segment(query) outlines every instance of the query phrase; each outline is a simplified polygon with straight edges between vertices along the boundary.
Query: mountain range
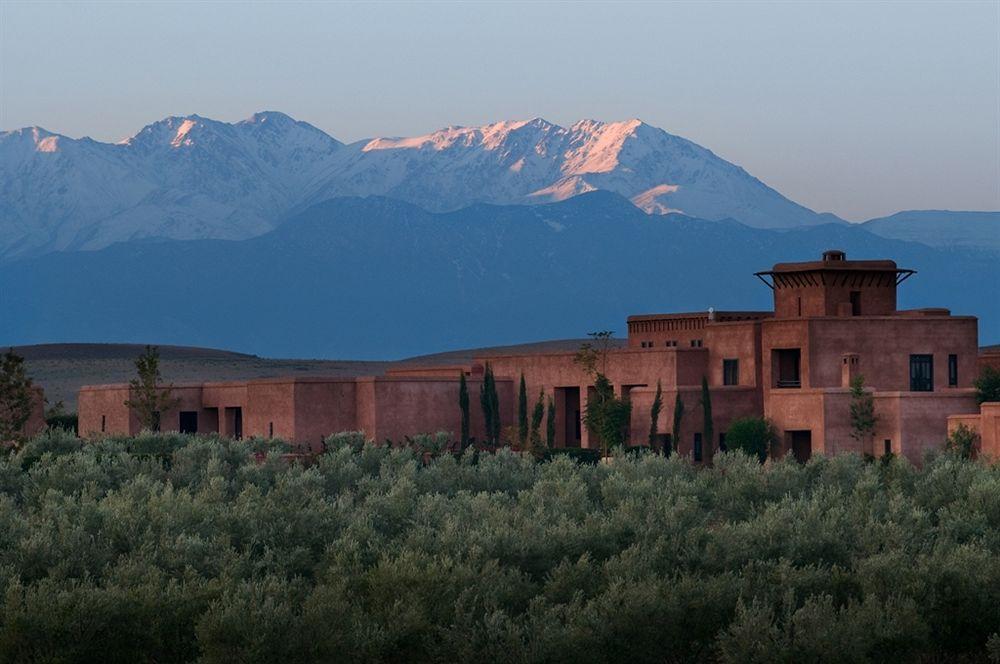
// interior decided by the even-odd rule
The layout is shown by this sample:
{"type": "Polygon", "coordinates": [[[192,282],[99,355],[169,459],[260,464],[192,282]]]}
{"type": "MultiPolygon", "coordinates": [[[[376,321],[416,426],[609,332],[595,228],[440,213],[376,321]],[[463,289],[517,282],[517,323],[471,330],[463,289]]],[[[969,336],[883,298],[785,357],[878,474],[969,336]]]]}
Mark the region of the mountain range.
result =
{"type": "Polygon", "coordinates": [[[647,212],[676,212],[710,220],[733,219],[755,227],[789,227],[841,221],[834,216],[816,213],[788,199],[738,167],[697,144],[637,120],[609,123],[586,120],[565,128],[540,119],[489,124],[481,127],[452,127],[414,138],[373,138],[346,145],[306,123],[276,112],[264,112],[232,124],[197,116],[171,117],[149,125],[121,143],[102,143],[88,138],[74,139],[34,127],[0,133],[0,259],[55,250],[99,249],[114,243],[142,239],[246,239],[274,229],[291,214],[333,197],[381,195],[412,203],[431,211],[451,211],[478,203],[535,204],[558,201],[595,189],[619,193],[647,212]]]}
{"type": "Polygon", "coordinates": [[[272,231],[247,240],[192,240],[117,244],[97,251],[56,253],[0,265],[0,282],[5,286],[5,315],[0,317],[0,339],[10,343],[41,343],[72,339],[78,342],[144,342],[221,347],[273,357],[395,358],[448,349],[580,336],[594,329],[622,331],[628,314],[709,309],[767,309],[772,295],[752,274],[779,261],[814,259],[831,246],[846,250],[849,258],[890,258],[919,272],[900,287],[900,307],[946,306],[956,313],[979,315],[981,342],[1000,340],[1000,309],[992,297],[1000,288],[996,254],[958,247],[937,247],[875,236],[857,224],[827,224],[791,229],[758,229],[730,221],[705,221],[677,214],[649,215],[615,193],[591,192],[561,202],[530,206],[476,205],[456,211],[436,214],[402,201],[380,197],[331,199],[300,212],[272,231]]]}
{"type": "Polygon", "coordinates": [[[194,115],[162,119],[118,144],[68,138],[34,126],[0,134],[0,342],[21,344],[55,342],[147,342],[224,347],[266,355],[383,359],[463,347],[508,344],[547,338],[572,338],[594,329],[619,329],[627,314],[654,311],[767,308],[771,294],[749,275],[776,262],[808,259],[831,247],[846,249],[852,258],[891,258],[920,272],[901,291],[901,306],[944,306],[980,316],[983,341],[1000,340],[999,306],[1000,212],[909,211],[855,225],[805,208],[703,147],[637,120],[607,123],[585,120],[564,128],[539,119],[446,129],[413,138],[375,138],[344,144],[311,125],[271,111],[240,122],[224,123],[194,115]]]}

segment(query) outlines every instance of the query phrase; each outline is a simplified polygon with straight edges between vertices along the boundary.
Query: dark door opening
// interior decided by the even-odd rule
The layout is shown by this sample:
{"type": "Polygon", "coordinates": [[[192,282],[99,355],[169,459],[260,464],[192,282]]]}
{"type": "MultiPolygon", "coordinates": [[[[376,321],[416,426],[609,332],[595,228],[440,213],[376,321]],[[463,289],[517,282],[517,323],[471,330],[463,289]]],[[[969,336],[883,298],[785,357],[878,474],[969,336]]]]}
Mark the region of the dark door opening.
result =
{"type": "Polygon", "coordinates": [[[226,419],[225,426],[227,433],[235,440],[242,440],[243,428],[242,407],[227,407],[225,410],[225,417],[226,419]]]}
{"type": "Polygon", "coordinates": [[[180,433],[197,433],[198,429],[198,413],[195,411],[181,411],[179,415],[179,429],[180,433]]]}
{"type": "Polygon", "coordinates": [[[702,433],[694,433],[693,452],[694,462],[701,462],[703,457],[702,433]]]}
{"type": "Polygon", "coordinates": [[[803,431],[793,431],[789,432],[791,440],[791,450],[794,457],[799,463],[804,463],[808,461],[811,456],[811,430],[805,430],[803,431]]]}
{"type": "Polygon", "coordinates": [[[557,433],[555,443],[556,447],[579,447],[581,443],[581,421],[580,414],[581,408],[579,387],[555,387],[556,420],[557,433]]]}

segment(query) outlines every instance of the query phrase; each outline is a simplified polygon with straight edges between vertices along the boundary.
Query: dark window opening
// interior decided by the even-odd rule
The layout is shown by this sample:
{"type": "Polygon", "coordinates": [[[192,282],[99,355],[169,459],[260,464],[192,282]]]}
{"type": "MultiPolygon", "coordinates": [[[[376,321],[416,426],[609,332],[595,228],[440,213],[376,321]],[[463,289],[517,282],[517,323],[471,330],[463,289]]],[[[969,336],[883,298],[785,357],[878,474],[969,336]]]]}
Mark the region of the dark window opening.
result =
{"type": "Polygon", "coordinates": [[[797,348],[795,349],[779,349],[774,351],[774,360],[772,366],[777,365],[777,377],[776,386],[779,388],[797,388],[801,387],[800,365],[801,357],[801,350],[797,348]]]}
{"type": "Polygon", "coordinates": [[[703,454],[702,449],[702,433],[694,433],[694,440],[693,453],[695,462],[701,462],[703,454]]]}
{"type": "Polygon", "coordinates": [[[892,454],[892,445],[890,439],[884,439],[884,455],[888,455],[892,454]]]}
{"type": "Polygon", "coordinates": [[[719,450],[722,452],[727,452],[728,448],[726,444],[726,436],[725,432],[719,433],[719,450]]]}
{"type": "Polygon", "coordinates": [[[958,356],[954,354],[950,354],[948,357],[948,385],[951,387],[957,387],[958,383],[958,356]]]}
{"type": "Polygon", "coordinates": [[[910,356],[910,391],[921,392],[928,392],[933,391],[933,356],[929,354],[915,354],[910,356]]]}
{"type": "Polygon", "coordinates": [[[234,439],[238,440],[242,439],[243,431],[242,407],[238,407],[234,409],[233,427],[232,434],[234,439]]]}
{"type": "Polygon", "coordinates": [[[850,291],[850,302],[851,306],[852,316],[857,316],[861,315],[861,295],[860,291],[850,291]]]}
{"type": "Polygon", "coordinates": [[[198,413],[195,411],[181,411],[179,415],[179,433],[190,434],[197,433],[198,429],[198,413]]]}
{"type": "Polygon", "coordinates": [[[739,385],[739,359],[723,359],[723,385],[739,385]]]}
{"type": "Polygon", "coordinates": [[[269,422],[269,427],[268,432],[269,430],[268,437],[273,439],[274,435],[274,427],[273,422],[269,422]]]}
{"type": "Polygon", "coordinates": [[[802,315],[802,301],[801,297],[797,297],[797,314],[800,318],[802,315]]]}
{"type": "Polygon", "coordinates": [[[100,429],[102,433],[106,431],[106,416],[102,414],[101,419],[101,429],[100,429]]]}

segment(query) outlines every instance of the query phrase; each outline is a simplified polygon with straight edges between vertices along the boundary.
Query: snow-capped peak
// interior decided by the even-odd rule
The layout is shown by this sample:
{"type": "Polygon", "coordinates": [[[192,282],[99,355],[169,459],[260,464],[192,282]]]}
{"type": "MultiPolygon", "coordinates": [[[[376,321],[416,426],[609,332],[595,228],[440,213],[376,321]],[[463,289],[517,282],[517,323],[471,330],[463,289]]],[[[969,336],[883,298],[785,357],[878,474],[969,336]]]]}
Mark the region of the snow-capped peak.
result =
{"type": "Polygon", "coordinates": [[[827,218],[801,207],[705,148],[636,119],[612,122],[587,119],[562,127],[540,118],[500,121],[474,127],[452,126],[416,137],[375,138],[346,146],[315,127],[276,111],[262,111],[232,124],[195,115],[171,116],[151,124],[117,145],[63,137],[36,127],[0,133],[0,172],[8,192],[0,219],[0,254],[58,249],[91,248],[140,237],[197,238],[246,238],[269,230],[291,210],[336,196],[386,195],[436,211],[457,209],[477,203],[524,204],[561,200],[589,191],[604,190],[620,194],[650,213],[682,210],[688,215],[710,219],[732,218],[754,226],[775,227],[828,222],[827,218]]]}

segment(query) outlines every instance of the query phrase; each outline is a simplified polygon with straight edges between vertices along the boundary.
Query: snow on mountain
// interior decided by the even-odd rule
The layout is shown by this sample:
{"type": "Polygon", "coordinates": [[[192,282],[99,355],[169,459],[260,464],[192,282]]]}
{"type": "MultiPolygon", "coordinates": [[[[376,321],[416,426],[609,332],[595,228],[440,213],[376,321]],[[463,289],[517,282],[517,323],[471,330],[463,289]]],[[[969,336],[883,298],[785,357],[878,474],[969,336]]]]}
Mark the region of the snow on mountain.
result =
{"type": "Polygon", "coordinates": [[[170,117],[149,125],[132,137],[115,145],[86,139],[73,139],[33,127],[0,134],[0,255],[32,254],[55,249],[95,249],[117,242],[145,238],[216,238],[239,239],[258,235],[274,227],[280,217],[310,193],[313,180],[343,145],[314,127],[279,113],[261,113],[233,125],[200,117],[170,117]]]}
{"type": "Polygon", "coordinates": [[[0,133],[0,257],[37,254],[52,250],[96,249],[117,242],[148,238],[189,239],[202,238],[241,239],[267,233],[291,212],[332,197],[381,195],[410,202],[432,211],[449,211],[477,203],[529,204],[559,201],[596,189],[616,192],[650,213],[680,212],[709,220],[732,218],[756,227],[792,227],[832,221],[793,202],[705,148],[637,120],[610,123],[585,120],[564,128],[539,118],[473,127],[450,127],[421,137],[369,139],[346,146],[313,126],[277,112],[264,112],[232,124],[197,116],[164,118],[116,145],[66,137],[35,127],[0,133]]]}
{"type": "Polygon", "coordinates": [[[635,119],[623,122],[579,121],[566,129],[538,118],[523,122],[504,122],[478,127],[451,127],[420,137],[387,139],[381,138],[349,146],[312,199],[314,203],[334,196],[375,194],[399,198],[433,211],[447,211],[478,202],[503,204],[555,202],[595,189],[609,190],[631,199],[638,206],[650,213],[679,212],[711,220],[733,218],[755,227],[787,227],[831,221],[789,200],[739,168],[698,145],[635,119]]]}

